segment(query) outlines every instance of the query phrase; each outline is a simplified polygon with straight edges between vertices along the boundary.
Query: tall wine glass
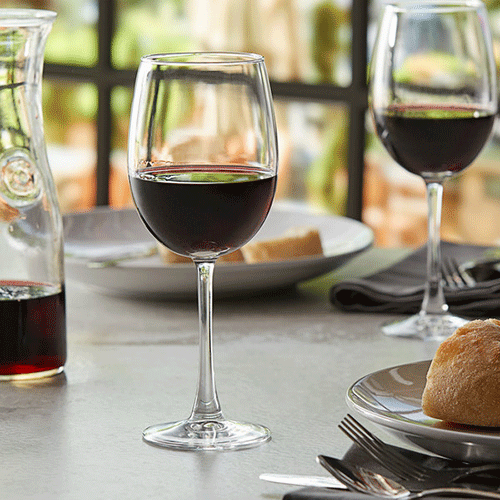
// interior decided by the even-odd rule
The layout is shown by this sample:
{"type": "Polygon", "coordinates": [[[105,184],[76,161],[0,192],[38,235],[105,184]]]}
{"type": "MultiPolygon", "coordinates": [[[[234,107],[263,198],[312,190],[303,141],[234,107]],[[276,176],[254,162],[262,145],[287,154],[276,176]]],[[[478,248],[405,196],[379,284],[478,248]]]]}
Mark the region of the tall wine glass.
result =
{"type": "Polygon", "coordinates": [[[129,179],[134,200],[140,217],[156,239],[175,253],[192,258],[197,269],[200,342],[200,359],[198,388],[191,415],[185,420],[150,426],[142,434],[146,441],[160,446],[188,450],[218,450],[248,448],[271,439],[269,430],[261,425],[231,421],[223,416],[216,391],[212,351],[212,301],[214,264],[218,257],[236,250],[252,238],[266,219],[275,193],[277,173],[277,135],[270,87],[263,58],[255,54],[231,53],[182,53],[150,55],[142,58],[137,74],[130,120],[128,163],[129,179]]]}
{"type": "Polygon", "coordinates": [[[378,135],[387,150],[397,163],[410,172],[419,176],[425,181],[428,201],[428,226],[427,279],[422,307],[419,313],[404,320],[385,325],[382,330],[389,335],[406,336],[440,340],[448,336],[466,320],[450,313],[444,297],[441,272],[440,232],[443,184],[445,180],[466,168],[477,156],[490,136],[497,110],[496,75],[486,9],[480,0],[410,0],[387,4],[383,7],[370,68],[369,105],[378,135]]]}

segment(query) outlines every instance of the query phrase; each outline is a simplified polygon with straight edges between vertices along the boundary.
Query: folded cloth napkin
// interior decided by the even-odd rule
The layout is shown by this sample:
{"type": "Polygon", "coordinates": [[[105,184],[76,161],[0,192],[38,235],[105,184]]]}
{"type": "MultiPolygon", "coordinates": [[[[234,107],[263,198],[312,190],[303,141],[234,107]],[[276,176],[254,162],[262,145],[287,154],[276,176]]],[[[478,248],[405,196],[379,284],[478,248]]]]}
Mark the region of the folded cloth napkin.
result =
{"type": "MultiPolygon", "coordinates": [[[[419,311],[422,303],[426,276],[426,262],[427,252],[426,248],[422,247],[391,267],[375,274],[364,278],[345,281],[332,287],[330,291],[330,299],[333,304],[346,311],[391,313],[400,314],[411,314],[419,311]]],[[[452,289],[445,286],[445,296],[451,312],[464,316],[480,318],[498,315],[500,311],[500,278],[488,281],[480,282],[473,287],[458,289],[452,289]]],[[[460,263],[483,258],[489,247],[441,242],[442,256],[452,257],[460,263]]]]}

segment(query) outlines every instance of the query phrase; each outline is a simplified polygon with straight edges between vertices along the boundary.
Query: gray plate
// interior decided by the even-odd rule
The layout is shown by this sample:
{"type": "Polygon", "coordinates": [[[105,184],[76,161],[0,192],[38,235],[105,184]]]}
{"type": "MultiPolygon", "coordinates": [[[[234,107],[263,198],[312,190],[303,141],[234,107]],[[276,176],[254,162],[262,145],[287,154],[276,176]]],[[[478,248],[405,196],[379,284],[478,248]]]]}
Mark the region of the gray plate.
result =
{"type": "Polygon", "coordinates": [[[446,457],[475,463],[488,462],[500,462],[500,428],[490,429],[446,423],[423,415],[421,404],[421,398],[425,385],[427,371],[431,361],[419,362],[392,367],[375,372],[360,379],[349,388],[347,395],[347,404],[371,421],[405,441],[410,442],[424,449],[446,457]]]}
{"type": "MultiPolygon", "coordinates": [[[[134,297],[187,298],[196,299],[196,272],[193,264],[164,265],[158,256],[123,262],[116,266],[100,269],[89,268],[86,264],[86,259],[134,249],[138,250],[155,243],[153,238],[142,223],[134,209],[118,210],[99,208],[89,212],[64,215],[66,266],[66,277],[106,293],[134,297]]],[[[281,206],[277,202],[254,240],[278,237],[291,227],[312,226],[318,228],[321,236],[324,256],[258,264],[233,263],[216,265],[214,276],[214,288],[217,297],[247,295],[289,287],[295,284],[321,275],[335,269],[372,245],[374,233],[367,226],[357,221],[343,217],[313,214],[299,207],[281,206]]]]}

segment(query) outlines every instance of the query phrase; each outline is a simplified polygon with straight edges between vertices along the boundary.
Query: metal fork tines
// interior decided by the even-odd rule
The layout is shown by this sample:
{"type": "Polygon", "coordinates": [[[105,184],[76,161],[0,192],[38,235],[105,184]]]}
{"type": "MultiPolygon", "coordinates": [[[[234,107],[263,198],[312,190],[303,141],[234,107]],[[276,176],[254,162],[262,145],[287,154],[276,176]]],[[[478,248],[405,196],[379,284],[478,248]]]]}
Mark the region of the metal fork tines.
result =
{"type": "Polygon", "coordinates": [[[403,455],[396,453],[377,437],[369,431],[350,415],[348,414],[340,423],[338,427],[354,442],[372,456],[375,460],[401,479],[424,481],[430,477],[429,472],[403,455]]]}
{"type": "Polygon", "coordinates": [[[443,257],[442,260],[441,272],[445,283],[450,289],[459,289],[472,287],[476,284],[474,279],[468,274],[464,272],[456,260],[451,257],[443,257]]]}
{"type": "MultiPolygon", "coordinates": [[[[386,469],[400,479],[412,483],[415,487],[415,482],[424,484],[428,487],[439,487],[467,477],[482,474],[488,474],[488,480],[493,479],[496,488],[500,485],[500,463],[488,463],[475,465],[463,464],[436,463],[435,458],[429,456],[429,462],[422,455],[414,459],[405,455],[401,449],[384,442],[372,433],[350,415],[346,416],[339,424],[339,428],[354,442],[386,469]],[[435,465],[431,466],[430,461],[435,465]]],[[[435,457],[441,461],[446,460],[435,457]]]]}

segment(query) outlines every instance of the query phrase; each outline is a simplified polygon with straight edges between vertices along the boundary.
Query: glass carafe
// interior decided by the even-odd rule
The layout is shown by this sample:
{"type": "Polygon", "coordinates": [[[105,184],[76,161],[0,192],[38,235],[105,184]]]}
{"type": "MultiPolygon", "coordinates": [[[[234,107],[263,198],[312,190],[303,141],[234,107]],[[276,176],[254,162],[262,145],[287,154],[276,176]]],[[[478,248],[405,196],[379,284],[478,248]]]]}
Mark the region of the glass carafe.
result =
{"type": "Polygon", "coordinates": [[[48,163],[44,137],[41,100],[43,60],[46,40],[56,16],[55,12],[29,9],[0,9],[0,380],[31,378],[53,375],[62,371],[66,360],[66,334],[62,223],[54,183],[48,163]]]}

